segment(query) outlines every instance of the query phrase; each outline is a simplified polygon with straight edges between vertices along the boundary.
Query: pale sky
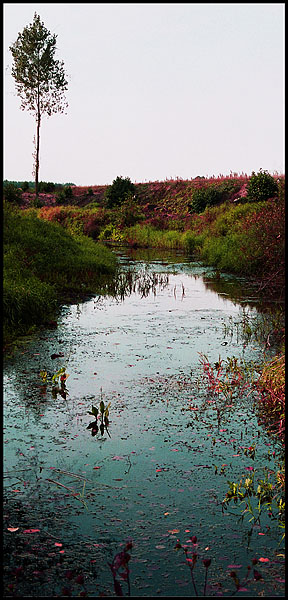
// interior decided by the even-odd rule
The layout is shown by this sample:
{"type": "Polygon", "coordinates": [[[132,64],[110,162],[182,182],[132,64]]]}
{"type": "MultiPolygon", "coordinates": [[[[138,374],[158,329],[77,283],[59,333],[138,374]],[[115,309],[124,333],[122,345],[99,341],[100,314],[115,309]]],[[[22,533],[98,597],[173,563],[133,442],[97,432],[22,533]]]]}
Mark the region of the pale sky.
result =
{"type": "Polygon", "coordinates": [[[261,168],[271,172],[284,173],[284,3],[116,3],[4,3],[3,10],[4,45],[3,49],[4,109],[3,179],[33,182],[33,139],[36,132],[35,119],[31,113],[22,110],[11,73],[12,57],[9,48],[23,28],[32,23],[35,11],[50,32],[57,35],[57,59],[63,60],[68,77],[68,114],[44,117],[41,126],[39,180],[80,185],[110,185],[117,176],[128,177],[135,183],[178,178],[190,179],[200,175],[205,177],[256,172],[261,168]]]}

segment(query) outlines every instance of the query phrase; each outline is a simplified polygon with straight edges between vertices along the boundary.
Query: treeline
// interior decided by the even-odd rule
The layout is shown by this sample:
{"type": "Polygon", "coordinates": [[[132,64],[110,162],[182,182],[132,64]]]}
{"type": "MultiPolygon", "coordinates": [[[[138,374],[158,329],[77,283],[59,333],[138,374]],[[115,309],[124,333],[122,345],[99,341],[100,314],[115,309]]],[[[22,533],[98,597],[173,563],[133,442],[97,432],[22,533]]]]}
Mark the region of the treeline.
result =
{"type": "MultiPolygon", "coordinates": [[[[3,186],[4,190],[9,185],[13,186],[17,189],[21,189],[24,192],[31,192],[31,193],[35,192],[35,181],[17,181],[3,180],[3,186]]],[[[40,181],[38,185],[39,185],[38,192],[48,193],[53,192],[56,190],[62,189],[63,187],[72,186],[76,185],[73,183],[64,183],[44,182],[40,181]]]]}

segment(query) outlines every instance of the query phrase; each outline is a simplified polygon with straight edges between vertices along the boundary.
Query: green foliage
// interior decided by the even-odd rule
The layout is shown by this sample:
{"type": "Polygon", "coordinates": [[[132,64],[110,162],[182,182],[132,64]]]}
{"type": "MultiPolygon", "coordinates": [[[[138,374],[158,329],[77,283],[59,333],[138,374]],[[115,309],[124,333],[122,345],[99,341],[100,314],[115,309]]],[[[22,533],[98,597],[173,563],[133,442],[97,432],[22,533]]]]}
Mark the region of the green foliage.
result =
{"type": "Polygon", "coordinates": [[[73,236],[58,224],[46,222],[37,218],[37,210],[27,214],[9,206],[4,206],[4,278],[3,282],[4,334],[4,340],[20,331],[25,332],[32,325],[38,325],[50,318],[58,303],[73,297],[81,296],[86,292],[99,290],[102,275],[114,275],[116,268],[116,257],[106,248],[86,237],[73,236]]]}
{"type": "Polygon", "coordinates": [[[270,518],[277,519],[280,527],[284,528],[285,522],[285,494],[279,474],[281,474],[281,467],[279,471],[269,470],[265,467],[264,470],[264,475],[262,479],[256,479],[256,474],[253,469],[248,477],[243,476],[238,483],[228,481],[229,488],[222,503],[223,510],[227,509],[227,505],[233,502],[235,504],[239,503],[240,506],[244,504],[245,508],[241,511],[242,515],[239,520],[243,520],[246,515],[249,516],[249,522],[260,523],[260,519],[263,512],[268,512],[270,518]]]}
{"type": "Polygon", "coordinates": [[[120,228],[132,226],[138,222],[144,220],[144,215],[139,207],[136,203],[131,193],[128,193],[126,197],[119,208],[117,212],[117,224],[120,228]]]}
{"type": "Polygon", "coordinates": [[[252,175],[249,180],[247,187],[247,197],[248,201],[265,201],[270,198],[274,198],[278,196],[278,185],[276,181],[267,171],[263,171],[260,169],[259,173],[252,172],[252,175]]]}
{"type": "Polygon", "coordinates": [[[71,187],[72,186],[63,186],[57,193],[57,199],[59,204],[63,204],[67,203],[67,201],[73,197],[73,191],[71,187]]]}
{"type": "Polygon", "coordinates": [[[107,202],[107,207],[109,208],[120,205],[129,197],[134,196],[135,190],[135,186],[131,181],[129,177],[123,178],[118,176],[113,182],[111,186],[109,186],[105,191],[105,198],[107,202]]]}
{"type": "Polygon", "coordinates": [[[35,12],[33,23],[23,29],[23,32],[18,34],[17,40],[9,48],[13,57],[12,75],[15,80],[17,93],[21,100],[21,108],[26,109],[40,116],[45,113],[49,116],[53,113],[60,112],[64,112],[66,105],[64,98],[64,92],[67,88],[67,83],[62,62],[55,60],[56,42],[57,36],[52,34],[45,28],[44,23],[40,21],[40,17],[35,12]]]}
{"type": "Polygon", "coordinates": [[[103,436],[105,429],[109,436],[108,430],[109,422],[109,410],[111,403],[110,401],[106,406],[102,398],[102,387],[101,390],[101,400],[99,404],[99,409],[92,404],[92,410],[87,413],[94,417],[96,421],[92,421],[88,426],[87,429],[91,429],[92,436],[95,436],[98,432],[99,428],[102,436],[103,436]],[[98,428],[98,419],[100,417],[101,421],[98,428]],[[99,417],[98,416],[100,408],[100,413],[99,417]]]}
{"type": "Polygon", "coordinates": [[[56,185],[55,183],[51,182],[44,182],[40,181],[39,184],[39,192],[46,193],[50,193],[55,191],[56,185]]]}
{"type": "Polygon", "coordinates": [[[202,213],[206,207],[212,207],[224,202],[229,199],[236,190],[240,189],[240,184],[232,180],[228,181],[224,181],[219,184],[214,184],[194,189],[192,195],[192,199],[189,205],[189,209],[191,213],[202,213]]]}
{"type": "Polygon", "coordinates": [[[110,240],[115,242],[119,242],[122,241],[122,235],[120,231],[111,223],[109,223],[103,228],[99,235],[99,241],[110,240]]]}
{"type": "Polygon", "coordinates": [[[13,204],[20,205],[21,201],[21,192],[17,186],[13,183],[12,182],[4,181],[3,184],[3,193],[4,199],[8,202],[13,204]]]}

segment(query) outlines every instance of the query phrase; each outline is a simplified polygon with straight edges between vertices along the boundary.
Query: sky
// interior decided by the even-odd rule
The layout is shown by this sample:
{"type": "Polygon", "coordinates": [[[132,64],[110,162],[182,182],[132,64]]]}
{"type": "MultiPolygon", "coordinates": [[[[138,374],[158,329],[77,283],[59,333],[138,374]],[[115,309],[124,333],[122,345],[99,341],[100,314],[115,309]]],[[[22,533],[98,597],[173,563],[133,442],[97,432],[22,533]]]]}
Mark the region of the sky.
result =
{"type": "Polygon", "coordinates": [[[200,176],[206,177],[257,172],[262,169],[272,173],[284,174],[284,3],[28,3],[3,3],[3,69],[4,97],[3,126],[3,180],[33,181],[33,140],[36,133],[36,119],[29,111],[22,111],[11,72],[12,56],[9,47],[26,26],[32,23],[35,11],[50,32],[57,35],[56,59],[63,60],[68,80],[67,113],[42,118],[40,134],[40,161],[39,180],[80,185],[110,185],[116,177],[128,177],[135,183],[181,178],[185,180],[200,176]]]}

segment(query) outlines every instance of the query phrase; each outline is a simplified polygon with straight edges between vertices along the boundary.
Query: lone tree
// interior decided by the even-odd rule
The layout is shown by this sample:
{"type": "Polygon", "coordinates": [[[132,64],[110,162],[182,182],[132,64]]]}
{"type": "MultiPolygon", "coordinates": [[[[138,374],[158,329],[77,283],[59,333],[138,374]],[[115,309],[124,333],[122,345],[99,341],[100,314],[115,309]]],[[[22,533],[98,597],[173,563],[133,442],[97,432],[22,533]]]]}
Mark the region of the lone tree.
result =
{"type": "Polygon", "coordinates": [[[117,176],[113,183],[105,191],[105,198],[107,202],[107,207],[111,208],[117,205],[121,205],[124,201],[135,194],[135,186],[131,181],[129,177],[124,178],[121,176],[117,176]]]}
{"type": "Polygon", "coordinates": [[[33,23],[24,28],[13,45],[9,47],[13,57],[12,75],[15,79],[17,94],[21,100],[21,109],[31,111],[35,116],[37,126],[34,158],[35,192],[38,196],[39,151],[40,129],[42,115],[50,116],[54,113],[63,113],[68,105],[65,99],[65,94],[68,84],[66,80],[63,61],[55,60],[56,42],[57,35],[51,34],[40,20],[40,16],[35,13],[33,23]]]}

